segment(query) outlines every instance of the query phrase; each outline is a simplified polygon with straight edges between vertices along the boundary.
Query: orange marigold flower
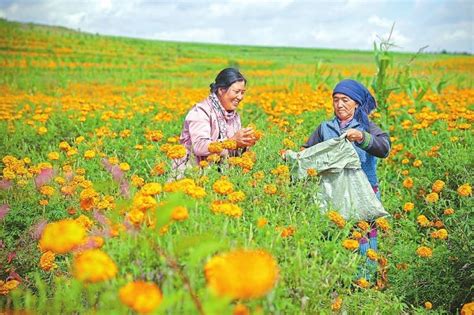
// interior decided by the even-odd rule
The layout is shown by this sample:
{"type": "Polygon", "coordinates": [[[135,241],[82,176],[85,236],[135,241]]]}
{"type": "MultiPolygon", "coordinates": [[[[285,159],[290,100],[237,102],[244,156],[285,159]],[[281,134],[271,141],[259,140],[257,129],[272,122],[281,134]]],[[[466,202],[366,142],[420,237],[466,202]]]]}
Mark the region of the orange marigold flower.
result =
{"type": "Polygon", "coordinates": [[[120,288],[119,292],[119,296],[122,303],[137,312],[144,314],[149,313],[155,310],[161,303],[163,298],[162,293],[158,286],[155,283],[142,281],[134,281],[120,288]]]}
{"type": "Polygon", "coordinates": [[[411,189],[413,186],[413,179],[411,177],[407,177],[403,182],[403,186],[408,189],[411,189]]]}
{"type": "Polygon", "coordinates": [[[5,282],[1,280],[0,281],[0,295],[5,295],[9,293],[9,291],[13,290],[18,287],[18,286],[20,282],[16,280],[9,280],[5,282]]]}
{"type": "Polygon", "coordinates": [[[49,160],[58,160],[60,156],[58,152],[50,152],[49,154],[48,152],[48,156],[47,154],[49,160]]]}
{"type": "Polygon", "coordinates": [[[137,209],[132,209],[131,211],[126,214],[126,218],[133,224],[136,226],[140,225],[143,221],[145,217],[145,216],[144,212],[137,209]]]}
{"type": "Polygon", "coordinates": [[[241,216],[242,214],[242,209],[238,206],[234,204],[228,202],[220,201],[213,201],[211,205],[211,210],[212,212],[217,214],[221,213],[229,216],[237,218],[241,216]]]}
{"type": "Polygon", "coordinates": [[[213,184],[213,188],[216,193],[224,195],[227,195],[233,192],[233,184],[226,179],[219,179],[213,184]]]}
{"type": "Polygon", "coordinates": [[[313,168],[308,168],[307,171],[307,175],[311,177],[314,177],[318,175],[318,172],[313,168]]]}
{"type": "Polygon", "coordinates": [[[189,218],[189,214],[187,208],[183,206],[178,206],[173,209],[172,216],[171,216],[173,220],[178,221],[183,221],[189,218]]]}
{"type": "Polygon", "coordinates": [[[390,229],[390,226],[388,222],[385,218],[382,217],[375,220],[377,227],[378,227],[384,231],[386,231],[390,229]]]}
{"type": "Polygon", "coordinates": [[[42,251],[51,251],[57,254],[64,254],[70,251],[79,245],[84,241],[86,234],[85,228],[79,223],[70,219],[65,219],[47,224],[40,238],[39,245],[42,251]]]}
{"type": "Polygon", "coordinates": [[[447,239],[448,235],[448,233],[446,229],[440,229],[431,233],[431,237],[437,239],[443,240],[447,239]]]}
{"type": "Polygon", "coordinates": [[[471,195],[472,194],[472,190],[471,186],[467,183],[458,187],[457,191],[460,196],[466,197],[471,195]]]}
{"type": "Polygon", "coordinates": [[[430,310],[432,309],[432,303],[428,301],[427,300],[424,304],[425,309],[430,310]]]}
{"type": "Polygon", "coordinates": [[[357,240],[347,239],[342,242],[343,247],[349,250],[357,250],[355,249],[359,248],[359,242],[357,240]]]}
{"type": "Polygon", "coordinates": [[[425,197],[425,200],[429,203],[435,203],[439,200],[439,196],[438,193],[434,192],[433,192],[429,194],[425,197]]]}
{"type": "Polygon", "coordinates": [[[437,180],[433,183],[432,187],[432,191],[438,193],[442,191],[445,185],[445,184],[446,183],[441,180],[437,180]]]}
{"type": "Polygon", "coordinates": [[[235,299],[243,299],[258,298],[267,294],[275,285],[277,281],[279,273],[279,269],[275,258],[267,252],[262,250],[252,250],[238,249],[232,251],[214,256],[207,262],[204,268],[205,275],[208,285],[214,293],[220,296],[226,296],[235,299]]]}
{"type": "Polygon", "coordinates": [[[337,225],[340,229],[344,228],[344,227],[346,223],[345,219],[337,212],[335,211],[329,211],[327,214],[330,220],[337,225]]]}
{"type": "Polygon", "coordinates": [[[461,315],[470,315],[474,314],[474,302],[470,302],[463,305],[461,309],[461,315]]]}
{"type": "Polygon", "coordinates": [[[403,209],[405,212],[409,212],[413,210],[414,208],[414,204],[410,202],[406,202],[408,203],[405,203],[403,209]]]}
{"type": "Polygon", "coordinates": [[[424,258],[428,258],[432,256],[432,249],[428,247],[424,246],[420,246],[416,251],[417,255],[424,258]]]}
{"type": "Polygon", "coordinates": [[[280,236],[284,238],[292,236],[295,233],[296,229],[294,227],[290,226],[289,227],[283,228],[280,234],[280,236]]]}
{"type": "Polygon", "coordinates": [[[111,258],[104,252],[98,249],[90,249],[75,255],[73,263],[73,273],[75,278],[81,281],[94,283],[107,280],[115,277],[117,272],[117,268],[115,264],[111,258]]]}
{"type": "Polygon", "coordinates": [[[331,310],[335,312],[340,310],[342,306],[342,298],[341,298],[338,296],[333,302],[331,305],[331,310]]]}
{"type": "Polygon", "coordinates": [[[272,195],[276,193],[277,192],[277,188],[276,185],[272,184],[268,184],[264,186],[264,192],[267,194],[272,195]]]}
{"type": "Polygon", "coordinates": [[[84,158],[87,159],[91,159],[95,157],[96,155],[95,151],[91,150],[88,150],[84,152],[84,158]]]}
{"type": "Polygon", "coordinates": [[[43,253],[40,259],[40,268],[44,270],[45,271],[49,271],[57,267],[57,266],[55,263],[55,255],[54,253],[50,251],[45,251],[47,252],[43,253]]]}
{"type": "Polygon", "coordinates": [[[445,209],[443,213],[445,214],[443,215],[451,215],[455,213],[453,212],[455,212],[453,208],[449,208],[445,209]]]}
{"type": "Polygon", "coordinates": [[[264,227],[268,222],[269,221],[265,218],[259,218],[257,222],[257,227],[260,228],[264,227]]]}
{"type": "Polygon", "coordinates": [[[234,140],[228,139],[223,141],[222,140],[222,145],[224,149],[232,150],[236,150],[237,148],[237,142],[234,140]]]}
{"type": "Polygon", "coordinates": [[[351,237],[356,240],[360,240],[358,239],[362,238],[362,234],[358,231],[354,230],[352,233],[351,237]]]}
{"type": "Polygon", "coordinates": [[[233,311],[233,315],[250,315],[250,311],[248,307],[241,303],[239,303],[234,307],[233,311]]]}

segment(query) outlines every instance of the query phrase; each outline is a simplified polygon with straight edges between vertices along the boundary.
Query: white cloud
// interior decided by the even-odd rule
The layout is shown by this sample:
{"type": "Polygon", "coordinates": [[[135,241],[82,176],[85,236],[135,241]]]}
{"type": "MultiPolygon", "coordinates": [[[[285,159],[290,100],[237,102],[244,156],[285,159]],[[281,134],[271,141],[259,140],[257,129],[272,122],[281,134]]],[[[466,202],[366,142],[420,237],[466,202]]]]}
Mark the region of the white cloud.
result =
{"type": "Polygon", "coordinates": [[[384,18],[381,18],[375,15],[372,15],[368,20],[369,23],[374,25],[378,27],[389,28],[391,28],[394,22],[384,18]]]}
{"type": "Polygon", "coordinates": [[[5,11],[0,9],[0,18],[6,18],[6,15],[5,11]]]}

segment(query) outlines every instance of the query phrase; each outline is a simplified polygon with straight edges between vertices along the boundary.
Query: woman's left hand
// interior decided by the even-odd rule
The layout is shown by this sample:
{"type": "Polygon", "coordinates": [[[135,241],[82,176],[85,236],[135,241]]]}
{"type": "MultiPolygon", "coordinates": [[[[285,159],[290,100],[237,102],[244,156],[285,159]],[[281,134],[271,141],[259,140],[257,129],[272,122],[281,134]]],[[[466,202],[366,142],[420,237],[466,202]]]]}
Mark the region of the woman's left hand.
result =
{"type": "Polygon", "coordinates": [[[353,142],[362,142],[364,139],[364,134],[360,131],[356,129],[349,129],[347,132],[346,138],[350,141],[353,142]]]}

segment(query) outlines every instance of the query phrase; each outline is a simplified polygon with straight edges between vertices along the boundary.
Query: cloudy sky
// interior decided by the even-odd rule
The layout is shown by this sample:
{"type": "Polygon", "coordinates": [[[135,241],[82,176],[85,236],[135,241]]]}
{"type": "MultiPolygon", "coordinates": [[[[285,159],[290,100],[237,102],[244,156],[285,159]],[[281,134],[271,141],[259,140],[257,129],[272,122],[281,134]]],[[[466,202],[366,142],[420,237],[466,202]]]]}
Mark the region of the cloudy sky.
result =
{"type": "Polygon", "coordinates": [[[0,0],[0,16],[9,20],[64,26],[71,28],[94,33],[164,40],[235,44],[333,48],[371,50],[374,40],[379,36],[386,37],[395,21],[394,41],[399,47],[399,51],[417,51],[421,46],[429,45],[428,51],[474,52],[474,1],[470,0],[222,0],[218,1],[204,0],[0,0]]]}

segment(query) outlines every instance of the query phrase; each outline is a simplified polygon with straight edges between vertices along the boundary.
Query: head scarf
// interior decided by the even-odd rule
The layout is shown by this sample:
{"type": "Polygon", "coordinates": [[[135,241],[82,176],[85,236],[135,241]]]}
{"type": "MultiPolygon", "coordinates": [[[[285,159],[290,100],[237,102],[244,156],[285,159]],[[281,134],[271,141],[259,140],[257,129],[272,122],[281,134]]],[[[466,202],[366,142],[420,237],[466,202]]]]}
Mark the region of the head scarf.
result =
{"type": "Polygon", "coordinates": [[[222,105],[219,100],[216,94],[212,92],[209,96],[209,98],[214,109],[217,115],[217,117],[219,128],[219,139],[223,139],[227,138],[227,123],[225,122],[228,122],[236,118],[237,114],[235,110],[230,112],[227,112],[222,105]]]}
{"type": "Polygon", "coordinates": [[[368,130],[369,126],[369,120],[368,116],[377,106],[376,102],[374,98],[366,87],[357,81],[349,79],[347,79],[339,82],[335,87],[333,91],[333,95],[339,93],[343,94],[349,97],[353,100],[359,105],[354,114],[354,118],[361,124],[364,130],[368,130]]]}

